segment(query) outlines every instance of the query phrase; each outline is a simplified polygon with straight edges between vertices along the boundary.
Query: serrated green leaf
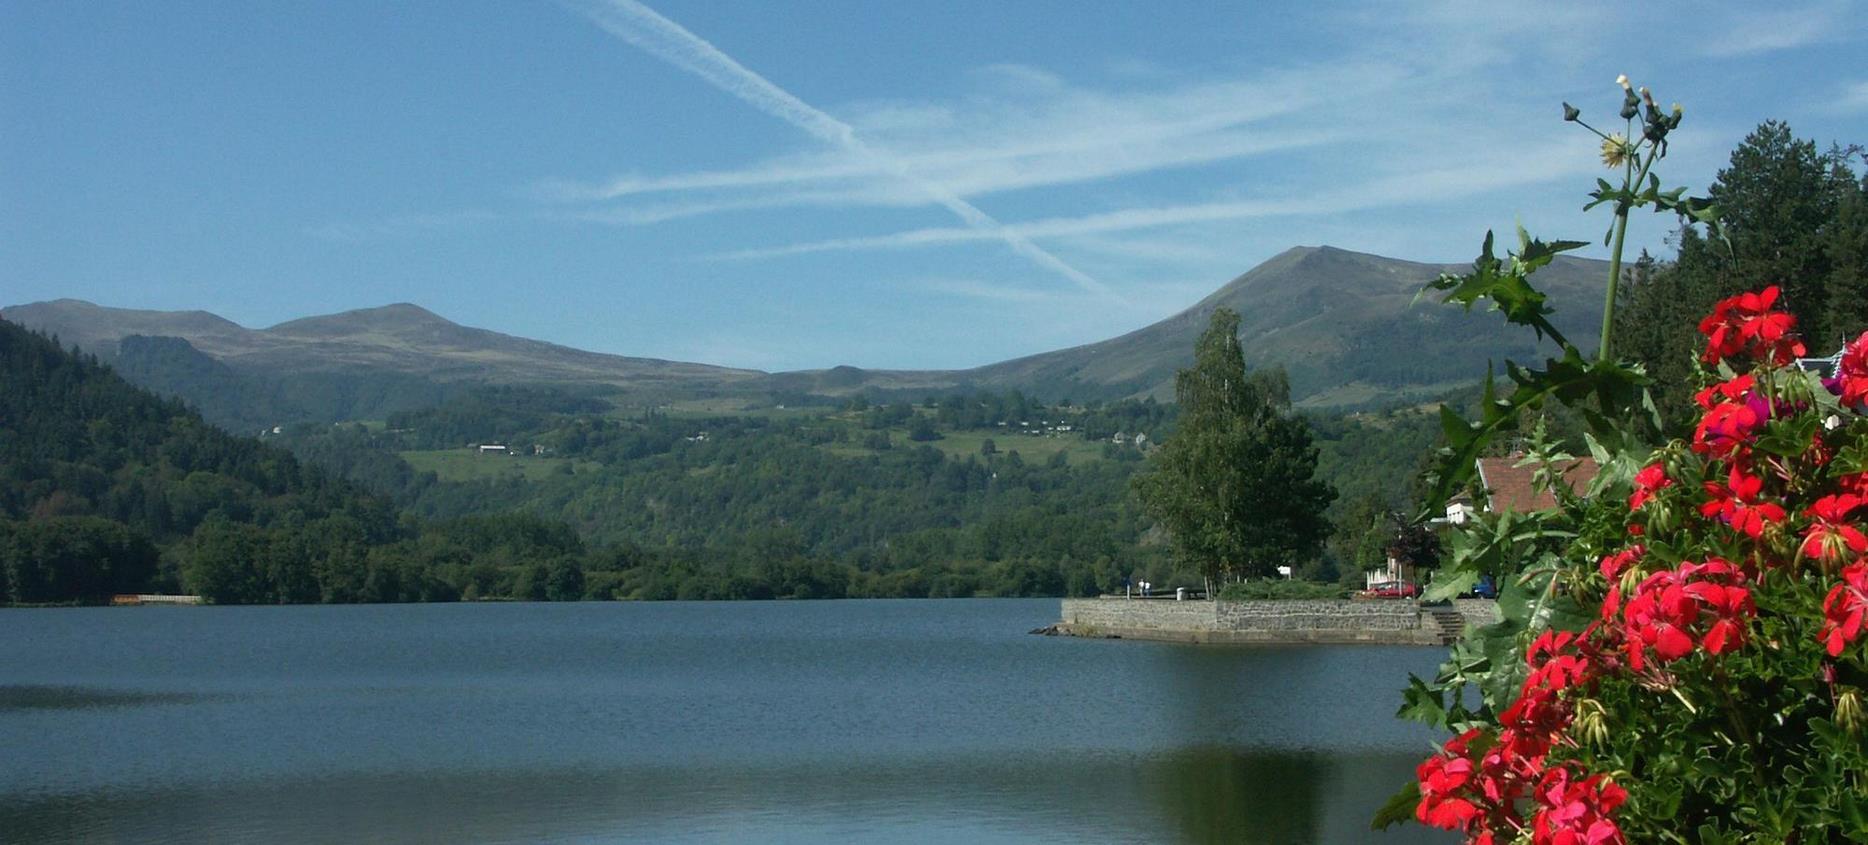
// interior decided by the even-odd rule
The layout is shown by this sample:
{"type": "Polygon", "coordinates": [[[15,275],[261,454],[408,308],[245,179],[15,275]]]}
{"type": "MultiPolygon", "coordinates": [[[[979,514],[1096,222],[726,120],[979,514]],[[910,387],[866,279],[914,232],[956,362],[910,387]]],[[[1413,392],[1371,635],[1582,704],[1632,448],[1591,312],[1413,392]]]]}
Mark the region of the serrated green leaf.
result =
{"type": "Polygon", "coordinates": [[[1437,580],[1429,586],[1422,600],[1430,602],[1446,601],[1462,595],[1473,588],[1477,583],[1481,573],[1473,570],[1465,570],[1437,580]]]}
{"type": "Polygon", "coordinates": [[[1418,781],[1410,781],[1384,803],[1378,810],[1371,822],[1370,830],[1379,831],[1384,830],[1398,823],[1404,823],[1414,819],[1421,798],[1418,781]]]}

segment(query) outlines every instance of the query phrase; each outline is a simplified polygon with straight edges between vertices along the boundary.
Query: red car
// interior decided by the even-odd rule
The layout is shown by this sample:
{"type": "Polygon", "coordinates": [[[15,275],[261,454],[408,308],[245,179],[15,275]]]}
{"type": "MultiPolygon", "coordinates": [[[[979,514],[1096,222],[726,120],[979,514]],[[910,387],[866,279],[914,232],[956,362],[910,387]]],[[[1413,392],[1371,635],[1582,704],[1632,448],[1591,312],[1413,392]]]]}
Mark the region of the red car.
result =
{"type": "Polygon", "coordinates": [[[1421,594],[1418,585],[1405,581],[1391,581],[1374,584],[1367,592],[1371,596],[1381,598],[1416,598],[1421,594]]]}

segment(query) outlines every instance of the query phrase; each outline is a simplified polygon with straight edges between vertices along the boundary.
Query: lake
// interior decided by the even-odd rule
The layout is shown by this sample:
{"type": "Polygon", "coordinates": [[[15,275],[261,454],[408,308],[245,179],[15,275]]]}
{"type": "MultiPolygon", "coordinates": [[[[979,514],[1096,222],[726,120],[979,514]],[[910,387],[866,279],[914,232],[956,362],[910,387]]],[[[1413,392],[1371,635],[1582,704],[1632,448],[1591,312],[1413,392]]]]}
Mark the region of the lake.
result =
{"type": "Polygon", "coordinates": [[[1428,750],[1432,732],[1391,718],[1408,673],[1431,673],[1442,649],[1372,646],[1221,647],[1028,636],[1028,630],[1057,620],[1057,600],[886,600],[818,602],[517,604],[0,610],[0,838],[8,842],[811,842],[1450,842],[1417,827],[1370,834],[1366,821],[1428,750]]]}

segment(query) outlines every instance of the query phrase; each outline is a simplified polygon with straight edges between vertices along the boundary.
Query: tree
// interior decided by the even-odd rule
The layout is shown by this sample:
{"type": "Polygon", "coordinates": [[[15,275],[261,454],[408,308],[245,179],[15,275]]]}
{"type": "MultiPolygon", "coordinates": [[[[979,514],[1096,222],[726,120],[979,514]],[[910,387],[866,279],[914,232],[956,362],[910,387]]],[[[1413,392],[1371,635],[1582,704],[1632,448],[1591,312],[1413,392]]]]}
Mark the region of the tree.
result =
{"type": "Polygon", "coordinates": [[[1239,316],[1227,308],[1218,308],[1196,345],[1194,365],[1176,374],[1176,397],[1182,412],[1179,428],[1154,458],[1154,467],[1134,482],[1147,512],[1169,531],[1177,556],[1200,571],[1212,595],[1214,583],[1224,579],[1270,575],[1280,565],[1296,566],[1317,553],[1329,527],[1323,512],[1336,494],[1327,483],[1315,478],[1318,455],[1305,420],[1289,414],[1289,385],[1281,369],[1248,372],[1238,338],[1239,316]]]}

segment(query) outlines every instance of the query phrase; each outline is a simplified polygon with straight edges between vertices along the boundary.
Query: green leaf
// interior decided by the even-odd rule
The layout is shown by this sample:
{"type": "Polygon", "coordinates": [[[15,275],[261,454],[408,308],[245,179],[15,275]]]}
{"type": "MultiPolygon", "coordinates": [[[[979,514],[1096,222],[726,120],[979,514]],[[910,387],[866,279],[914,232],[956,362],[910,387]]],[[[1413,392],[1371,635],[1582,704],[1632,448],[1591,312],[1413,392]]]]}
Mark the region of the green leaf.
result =
{"type": "Polygon", "coordinates": [[[1410,781],[1384,803],[1372,820],[1370,829],[1378,831],[1386,829],[1398,823],[1404,823],[1415,819],[1416,809],[1420,801],[1419,785],[1417,781],[1410,781]]]}
{"type": "Polygon", "coordinates": [[[1776,419],[1768,422],[1754,444],[1754,448],[1772,454],[1784,457],[1796,457],[1807,451],[1822,421],[1818,415],[1805,413],[1785,419],[1776,419]]]}
{"type": "Polygon", "coordinates": [[[1404,705],[1395,713],[1397,717],[1443,729],[1447,727],[1447,718],[1444,698],[1440,691],[1428,686],[1417,677],[1410,675],[1409,685],[1403,692],[1404,705]]]}
{"type": "Polygon", "coordinates": [[[1423,600],[1429,602],[1436,602],[1455,598],[1471,590],[1478,581],[1481,573],[1475,570],[1465,570],[1454,573],[1449,577],[1439,579],[1432,583],[1425,592],[1423,600]]]}

